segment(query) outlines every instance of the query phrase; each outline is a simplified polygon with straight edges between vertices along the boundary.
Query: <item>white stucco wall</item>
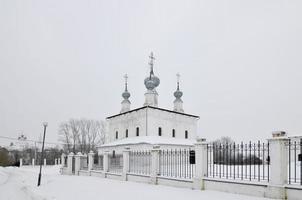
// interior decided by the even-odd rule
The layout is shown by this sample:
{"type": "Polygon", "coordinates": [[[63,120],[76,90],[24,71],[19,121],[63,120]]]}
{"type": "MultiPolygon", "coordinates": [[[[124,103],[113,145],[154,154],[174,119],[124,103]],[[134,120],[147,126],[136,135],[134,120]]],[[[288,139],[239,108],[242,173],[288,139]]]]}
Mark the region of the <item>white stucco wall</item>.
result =
{"type": "Polygon", "coordinates": [[[139,136],[158,136],[158,130],[160,126],[162,130],[162,137],[172,137],[172,130],[175,129],[175,138],[185,138],[185,131],[188,131],[188,139],[195,139],[197,134],[197,122],[198,118],[191,116],[184,115],[179,113],[175,113],[149,107],[144,108],[120,115],[107,119],[109,128],[108,133],[108,139],[106,142],[107,144],[116,140],[116,131],[118,131],[118,140],[126,137],[126,131],[128,128],[128,137],[136,137],[136,127],[139,127],[139,136]]]}

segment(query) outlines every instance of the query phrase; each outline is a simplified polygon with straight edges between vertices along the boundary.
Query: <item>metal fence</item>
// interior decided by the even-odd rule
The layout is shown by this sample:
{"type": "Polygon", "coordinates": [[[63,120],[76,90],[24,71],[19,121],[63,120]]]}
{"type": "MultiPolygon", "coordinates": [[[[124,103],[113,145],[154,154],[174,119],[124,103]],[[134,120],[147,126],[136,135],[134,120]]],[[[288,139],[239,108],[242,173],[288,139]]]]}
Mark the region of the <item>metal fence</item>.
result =
{"type": "Polygon", "coordinates": [[[259,141],[255,143],[250,142],[246,144],[242,143],[238,144],[233,143],[231,144],[223,144],[213,143],[207,145],[207,177],[217,178],[236,179],[252,181],[269,181],[270,161],[269,147],[269,143],[262,143],[259,141]]]}
{"type": "Polygon", "coordinates": [[[117,154],[113,153],[108,156],[109,162],[109,172],[111,172],[121,174],[123,169],[123,155],[121,154],[117,154]]]}
{"type": "Polygon", "coordinates": [[[93,161],[92,170],[101,171],[103,170],[103,155],[100,155],[96,154],[93,159],[93,161]]]}
{"type": "Polygon", "coordinates": [[[160,176],[170,177],[174,178],[191,179],[192,179],[194,174],[195,168],[195,162],[190,161],[190,149],[182,149],[174,150],[170,149],[172,150],[162,150],[160,151],[159,164],[160,176]]]}
{"type": "Polygon", "coordinates": [[[298,184],[302,185],[302,139],[298,139],[298,140],[291,139],[288,143],[288,184],[298,184]]]}
{"type": "Polygon", "coordinates": [[[80,170],[88,170],[88,156],[84,155],[86,156],[81,156],[80,159],[80,170]]]}
{"type": "Polygon", "coordinates": [[[67,163],[68,157],[66,156],[64,156],[63,159],[62,163],[63,161],[63,167],[67,167],[67,163]]]}
{"type": "Polygon", "coordinates": [[[149,151],[132,151],[130,152],[129,153],[129,169],[130,173],[139,174],[150,175],[151,171],[151,152],[149,151]]]}

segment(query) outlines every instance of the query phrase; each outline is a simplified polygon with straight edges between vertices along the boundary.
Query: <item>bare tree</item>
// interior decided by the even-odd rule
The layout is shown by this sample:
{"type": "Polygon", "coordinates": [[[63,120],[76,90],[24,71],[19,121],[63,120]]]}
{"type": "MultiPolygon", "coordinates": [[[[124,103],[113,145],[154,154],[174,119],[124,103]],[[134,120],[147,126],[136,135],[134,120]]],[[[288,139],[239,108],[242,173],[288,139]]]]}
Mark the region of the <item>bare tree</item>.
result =
{"type": "Polygon", "coordinates": [[[79,137],[80,125],[79,120],[74,119],[70,119],[69,121],[69,125],[71,130],[71,138],[73,142],[73,152],[76,152],[76,145],[77,145],[79,141],[79,137]]]}
{"type": "Polygon", "coordinates": [[[91,120],[83,119],[77,120],[79,119],[71,119],[67,122],[64,122],[60,124],[59,129],[59,139],[65,143],[68,151],[71,151],[71,147],[72,145],[72,150],[75,154],[76,151],[80,151],[83,153],[87,153],[91,150],[95,151],[96,150],[96,146],[104,143],[105,141],[106,125],[104,121],[91,120]]]}
{"type": "Polygon", "coordinates": [[[64,122],[60,124],[59,129],[59,140],[63,142],[65,147],[66,147],[68,152],[70,152],[71,140],[71,136],[70,127],[68,123],[64,122]]]}

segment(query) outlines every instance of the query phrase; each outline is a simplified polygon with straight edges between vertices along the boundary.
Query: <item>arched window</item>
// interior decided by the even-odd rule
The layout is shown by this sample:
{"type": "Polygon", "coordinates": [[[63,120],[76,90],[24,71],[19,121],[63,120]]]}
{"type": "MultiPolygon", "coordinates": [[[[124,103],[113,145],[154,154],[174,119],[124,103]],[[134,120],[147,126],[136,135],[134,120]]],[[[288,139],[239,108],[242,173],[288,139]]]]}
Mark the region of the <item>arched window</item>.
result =
{"type": "Polygon", "coordinates": [[[136,136],[139,136],[139,127],[136,127],[136,136]]]}
{"type": "Polygon", "coordinates": [[[116,131],[116,133],[115,138],[118,139],[118,131],[116,131]]]}
{"type": "Polygon", "coordinates": [[[126,129],[126,133],[125,136],[127,139],[128,135],[128,129],[126,129]]]}
{"type": "Polygon", "coordinates": [[[186,129],[185,134],[185,139],[188,139],[188,131],[186,129]]]}
{"type": "Polygon", "coordinates": [[[175,129],[173,129],[172,132],[172,137],[175,137],[175,129]]]}
{"type": "Polygon", "coordinates": [[[158,136],[162,136],[162,128],[160,126],[158,129],[158,136]]]}

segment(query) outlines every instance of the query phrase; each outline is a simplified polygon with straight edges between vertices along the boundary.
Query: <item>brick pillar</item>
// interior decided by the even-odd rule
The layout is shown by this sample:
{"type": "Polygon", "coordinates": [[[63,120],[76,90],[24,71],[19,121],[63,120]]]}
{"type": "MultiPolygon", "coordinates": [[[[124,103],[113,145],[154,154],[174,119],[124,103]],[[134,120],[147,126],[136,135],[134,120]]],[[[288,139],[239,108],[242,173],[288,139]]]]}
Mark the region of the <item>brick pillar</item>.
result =
{"type": "Polygon", "coordinates": [[[153,184],[157,184],[157,177],[159,174],[159,162],[160,150],[160,146],[153,146],[153,149],[151,151],[151,183],[153,184]]]}
{"type": "Polygon", "coordinates": [[[94,162],[94,155],[93,151],[90,151],[88,154],[88,171],[92,170],[94,162]]]}
{"type": "Polygon", "coordinates": [[[287,143],[289,142],[289,138],[283,137],[286,135],[278,134],[278,132],[274,132],[273,134],[273,138],[269,139],[269,143],[270,163],[270,177],[268,191],[269,189],[268,196],[268,197],[273,198],[277,198],[284,199],[286,196],[286,192],[284,187],[283,186],[287,183],[288,163],[288,156],[287,143]]]}
{"type": "Polygon", "coordinates": [[[206,139],[198,139],[196,144],[195,145],[195,165],[196,165],[195,175],[193,179],[193,185],[194,189],[204,189],[204,182],[203,178],[206,177],[207,171],[207,144],[206,139]]]}
{"type": "Polygon", "coordinates": [[[70,175],[72,175],[72,168],[74,153],[72,152],[68,155],[67,162],[67,173],[70,175]]]}
{"type": "Polygon", "coordinates": [[[127,174],[129,171],[129,160],[130,148],[128,147],[127,146],[123,152],[123,172],[122,174],[123,180],[127,181],[127,174]]]}

